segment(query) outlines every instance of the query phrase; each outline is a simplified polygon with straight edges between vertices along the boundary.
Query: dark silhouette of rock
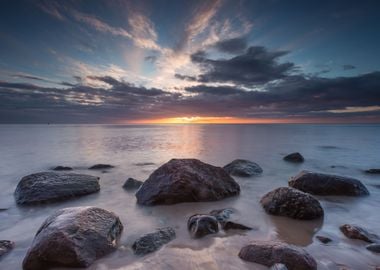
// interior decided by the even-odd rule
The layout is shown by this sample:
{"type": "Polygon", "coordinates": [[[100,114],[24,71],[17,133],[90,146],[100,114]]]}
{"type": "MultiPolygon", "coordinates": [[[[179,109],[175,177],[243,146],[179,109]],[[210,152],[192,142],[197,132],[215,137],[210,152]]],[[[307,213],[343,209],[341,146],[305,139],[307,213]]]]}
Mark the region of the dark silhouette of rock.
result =
{"type": "Polygon", "coordinates": [[[236,159],[222,168],[226,171],[231,175],[243,177],[247,177],[260,174],[264,171],[262,169],[257,163],[247,160],[241,159],[236,159]]]}
{"type": "Polygon", "coordinates": [[[114,168],[114,166],[113,165],[105,164],[98,164],[94,165],[88,168],[88,169],[93,170],[102,170],[114,168]]]}
{"type": "Polygon", "coordinates": [[[329,238],[324,236],[317,235],[316,238],[321,242],[325,244],[326,244],[332,241],[333,240],[329,238]]]}
{"type": "Polygon", "coordinates": [[[59,266],[66,267],[87,267],[92,264],[95,260],[111,252],[116,249],[116,243],[124,227],[117,216],[113,213],[100,208],[92,207],[74,207],[59,210],[46,219],[39,229],[23,262],[23,270],[41,270],[48,269],[59,266]]]}
{"type": "Polygon", "coordinates": [[[268,270],[288,270],[288,268],[283,264],[277,263],[273,265],[272,265],[270,269],[268,270]]]}
{"type": "Polygon", "coordinates": [[[230,221],[225,221],[227,222],[221,222],[222,229],[226,231],[229,230],[252,230],[253,228],[246,226],[245,225],[230,221]]]}
{"type": "Polygon", "coordinates": [[[286,187],[282,187],[274,190],[270,192],[263,196],[260,202],[267,213],[272,215],[285,216],[296,219],[310,220],[322,217],[324,213],[323,209],[320,204],[319,201],[310,195],[292,188],[286,187]]]}
{"type": "Polygon", "coordinates": [[[137,189],[144,183],[141,181],[137,180],[133,178],[128,178],[124,184],[123,183],[123,188],[127,190],[130,190],[137,189]]]}
{"type": "Polygon", "coordinates": [[[375,253],[380,253],[380,244],[376,243],[368,245],[366,247],[367,251],[368,250],[375,253]]]}
{"type": "Polygon", "coordinates": [[[157,250],[162,246],[168,243],[174,239],[175,239],[176,235],[174,229],[170,227],[165,227],[167,228],[161,228],[154,232],[146,234],[137,239],[134,243],[132,247],[136,255],[144,255],[153,252],[157,250]]]}
{"type": "Polygon", "coordinates": [[[100,190],[99,179],[100,178],[88,175],[67,173],[63,174],[54,172],[43,172],[24,176],[18,184],[14,194],[17,204],[29,204],[51,202],[88,194],[96,192],[100,190]]]}
{"type": "Polygon", "coordinates": [[[239,253],[239,257],[243,260],[260,264],[264,265],[268,267],[278,263],[283,264],[289,269],[296,270],[317,270],[317,264],[313,257],[304,250],[295,246],[289,245],[284,243],[271,241],[255,241],[249,245],[242,248],[239,253]]]}
{"type": "Polygon", "coordinates": [[[14,245],[14,242],[7,240],[0,240],[0,258],[7,253],[12,249],[13,249],[14,245]]]}
{"type": "Polygon", "coordinates": [[[291,178],[289,182],[289,186],[311,194],[318,195],[334,195],[351,196],[355,196],[370,195],[367,189],[359,180],[352,178],[335,175],[326,174],[310,172],[306,171],[302,171],[297,175],[291,178]]]}
{"type": "Polygon", "coordinates": [[[240,193],[240,187],[233,178],[228,175],[222,168],[213,166],[202,162],[196,159],[172,159],[153,172],[136,193],[137,203],[144,205],[171,204],[186,202],[199,202],[220,200],[240,193]]]}
{"type": "Polygon", "coordinates": [[[365,229],[361,227],[349,224],[345,224],[341,226],[340,225],[340,229],[343,234],[347,237],[351,239],[356,239],[371,243],[379,242],[380,240],[379,236],[375,235],[377,234],[372,233],[365,229]]]}
{"type": "Polygon", "coordinates": [[[380,169],[369,169],[364,171],[367,173],[368,174],[380,174],[380,169]]]}
{"type": "Polygon", "coordinates": [[[155,163],[151,162],[143,162],[139,163],[135,163],[134,165],[139,166],[146,166],[155,165],[155,163]]]}
{"type": "Polygon", "coordinates": [[[227,209],[212,210],[210,213],[210,215],[214,216],[219,222],[223,222],[228,220],[230,217],[230,215],[234,213],[234,210],[229,208],[225,208],[227,209]]]}
{"type": "Polygon", "coordinates": [[[56,166],[56,167],[52,169],[55,171],[69,171],[73,170],[73,168],[66,166],[56,166]]]}
{"type": "Polygon", "coordinates": [[[292,153],[287,155],[282,159],[289,162],[297,163],[301,163],[304,162],[304,157],[298,152],[294,152],[296,153],[292,153]]]}
{"type": "Polygon", "coordinates": [[[197,214],[192,216],[188,219],[188,221],[187,226],[191,236],[194,238],[200,238],[205,236],[209,234],[214,234],[219,232],[219,226],[218,221],[214,216],[201,214],[197,214]]]}

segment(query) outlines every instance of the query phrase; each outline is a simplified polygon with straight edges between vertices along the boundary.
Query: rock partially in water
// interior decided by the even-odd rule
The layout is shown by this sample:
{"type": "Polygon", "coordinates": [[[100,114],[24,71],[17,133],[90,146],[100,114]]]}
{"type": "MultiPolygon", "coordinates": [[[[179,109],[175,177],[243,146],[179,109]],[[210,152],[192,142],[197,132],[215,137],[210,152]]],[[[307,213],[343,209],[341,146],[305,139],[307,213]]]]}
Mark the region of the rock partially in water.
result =
{"type": "Polygon", "coordinates": [[[374,243],[376,244],[371,244],[366,246],[366,249],[372,252],[376,253],[380,253],[380,244],[374,243]]]}
{"type": "Polygon", "coordinates": [[[0,258],[14,248],[14,242],[7,240],[0,240],[0,258]]]}
{"type": "Polygon", "coordinates": [[[224,166],[223,169],[229,173],[231,175],[243,177],[247,177],[260,174],[264,171],[263,170],[257,163],[247,160],[241,159],[237,159],[224,166]]]}
{"type": "Polygon", "coordinates": [[[287,269],[286,265],[279,263],[274,264],[273,266],[271,266],[269,270],[288,270],[288,267],[287,269]]]}
{"type": "Polygon", "coordinates": [[[23,270],[41,270],[48,269],[59,266],[66,267],[87,267],[92,264],[95,260],[115,250],[117,241],[123,229],[123,226],[118,217],[113,213],[100,208],[92,207],[74,207],[59,210],[46,219],[39,229],[23,262],[23,270]]]}
{"type": "Polygon", "coordinates": [[[294,152],[296,153],[292,153],[287,155],[282,159],[289,162],[297,163],[301,163],[304,162],[304,157],[298,152],[294,152]]]}
{"type": "Polygon", "coordinates": [[[255,241],[249,245],[242,248],[239,253],[239,257],[243,260],[260,264],[270,267],[273,265],[278,263],[283,264],[289,269],[296,270],[317,270],[317,264],[313,257],[304,250],[295,246],[289,245],[284,243],[271,241],[255,241]]]}
{"type": "Polygon", "coordinates": [[[332,241],[333,240],[329,238],[324,236],[318,235],[315,237],[322,243],[326,244],[332,241]]]}
{"type": "Polygon", "coordinates": [[[157,250],[162,246],[168,243],[177,237],[174,229],[170,227],[164,227],[166,228],[162,228],[158,229],[154,232],[146,234],[137,239],[132,246],[133,250],[136,255],[144,255],[153,252],[157,250]]]}
{"type": "Polygon", "coordinates": [[[141,181],[137,180],[133,178],[128,178],[123,185],[123,188],[127,190],[139,189],[138,188],[144,183],[141,181]]]}
{"type": "Polygon", "coordinates": [[[380,237],[377,235],[361,227],[354,225],[349,224],[345,224],[341,226],[340,225],[340,229],[343,234],[347,237],[351,239],[355,239],[362,240],[369,243],[373,243],[378,242],[380,241],[380,237]]]}
{"type": "Polygon", "coordinates": [[[369,169],[364,171],[366,172],[364,173],[371,174],[380,174],[380,169],[369,169]]]}
{"type": "Polygon", "coordinates": [[[221,222],[222,229],[226,231],[229,230],[252,230],[253,228],[246,226],[245,225],[230,221],[225,221],[227,222],[221,222]]]}
{"type": "Polygon", "coordinates": [[[191,236],[194,238],[200,238],[205,236],[209,234],[214,234],[219,232],[219,225],[218,221],[214,216],[201,214],[197,214],[192,216],[188,219],[187,226],[191,236]]]}
{"type": "Polygon", "coordinates": [[[220,200],[240,193],[240,187],[233,178],[228,175],[222,168],[213,166],[202,162],[196,159],[172,159],[153,172],[136,193],[137,203],[144,205],[172,204],[184,202],[199,202],[220,200]]]}
{"type": "Polygon", "coordinates": [[[225,209],[213,210],[210,212],[210,215],[214,216],[219,222],[223,222],[228,220],[228,218],[229,220],[232,213],[233,215],[234,211],[235,210],[228,208],[225,209]]]}
{"type": "Polygon", "coordinates": [[[24,176],[18,184],[14,194],[17,204],[29,204],[42,203],[56,201],[84,195],[100,191],[99,178],[93,176],[81,174],[73,174],[69,173],[63,174],[52,172],[43,172],[24,176]]]}
{"type": "Polygon", "coordinates": [[[52,169],[55,171],[69,171],[73,170],[73,168],[66,166],[56,166],[56,167],[52,169]]]}
{"type": "Polygon", "coordinates": [[[270,192],[263,196],[260,202],[265,210],[268,214],[280,216],[284,216],[296,219],[309,220],[319,218],[323,216],[324,212],[318,200],[308,194],[289,187],[282,187],[274,190],[270,192]]]}
{"type": "Polygon", "coordinates": [[[333,195],[352,196],[356,196],[369,195],[369,192],[365,186],[358,180],[353,178],[335,175],[326,174],[310,172],[306,171],[302,171],[297,175],[291,178],[288,185],[299,190],[316,195],[333,195]]]}
{"type": "Polygon", "coordinates": [[[151,162],[143,162],[139,163],[135,163],[134,165],[139,166],[146,166],[155,165],[155,163],[151,162]]]}
{"type": "Polygon", "coordinates": [[[114,166],[109,164],[97,164],[95,165],[94,165],[88,168],[88,169],[93,170],[102,170],[114,168],[114,166]]]}

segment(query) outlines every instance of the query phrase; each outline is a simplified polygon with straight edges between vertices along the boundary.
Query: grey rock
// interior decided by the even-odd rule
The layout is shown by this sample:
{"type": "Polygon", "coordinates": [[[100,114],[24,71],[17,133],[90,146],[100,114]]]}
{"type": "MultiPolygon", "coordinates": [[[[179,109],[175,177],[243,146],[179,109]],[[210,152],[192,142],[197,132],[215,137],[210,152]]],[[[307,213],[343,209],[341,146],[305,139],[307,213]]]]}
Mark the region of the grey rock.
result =
{"type": "Polygon", "coordinates": [[[128,178],[124,184],[123,183],[123,188],[127,190],[130,190],[137,189],[144,183],[141,181],[137,180],[133,178],[128,178]]]}
{"type": "Polygon", "coordinates": [[[0,240],[0,258],[14,248],[14,242],[7,240],[0,240]]]}
{"type": "Polygon", "coordinates": [[[88,169],[93,170],[101,170],[114,168],[114,166],[113,165],[105,164],[98,164],[94,165],[88,168],[88,169]]]}
{"type": "Polygon", "coordinates": [[[296,163],[300,163],[304,162],[304,157],[298,152],[294,152],[296,153],[292,153],[287,155],[283,158],[285,161],[296,163]]]}
{"type": "Polygon", "coordinates": [[[144,205],[171,204],[186,202],[199,202],[220,200],[240,193],[240,187],[233,178],[228,175],[222,168],[213,166],[202,162],[196,159],[172,159],[153,172],[136,193],[137,203],[144,205]]]}
{"type": "Polygon", "coordinates": [[[306,171],[302,171],[296,176],[291,178],[289,182],[289,186],[311,194],[318,195],[333,195],[352,196],[356,196],[369,195],[369,192],[365,186],[358,180],[353,178],[335,175],[326,174],[310,172],[306,171]]]}
{"type": "Polygon", "coordinates": [[[260,174],[264,171],[262,169],[257,163],[247,160],[241,159],[236,159],[222,168],[226,171],[231,175],[243,177],[247,177],[260,174]]]}
{"type": "Polygon", "coordinates": [[[380,253],[380,244],[378,244],[374,243],[374,244],[367,245],[366,248],[368,250],[375,253],[380,253]]]}
{"type": "Polygon", "coordinates": [[[283,264],[289,269],[296,270],[317,270],[317,264],[313,257],[304,250],[295,246],[289,245],[284,243],[271,241],[255,241],[249,245],[242,248],[239,253],[239,257],[243,260],[260,264],[264,265],[268,267],[278,263],[283,264]]]}
{"type": "Polygon", "coordinates": [[[340,225],[340,229],[343,234],[347,237],[351,239],[355,239],[362,240],[366,242],[371,243],[379,242],[380,240],[379,236],[373,233],[372,233],[365,229],[361,227],[354,225],[349,224],[345,224],[341,226],[340,225]]]}
{"type": "Polygon", "coordinates": [[[268,214],[275,215],[284,216],[296,219],[309,220],[319,218],[323,216],[324,212],[318,200],[308,194],[289,187],[282,187],[274,190],[270,192],[263,196],[260,202],[265,210],[268,214]]]}
{"type": "Polygon", "coordinates": [[[367,173],[368,174],[380,174],[380,169],[369,169],[364,171],[367,173]]]}
{"type": "Polygon", "coordinates": [[[116,249],[117,241],[123,229],[123,226],[118,217],[113,213],[100,208],[92,207],[74,207],[59,210],[47,218],[37,232],[32,244],[25,257],[23,263],[23,270],[43,270],[58,266],[67,267],[87,267],[92,264],[95,260],[115,250],[116,249]]]}
{"type": "Polygon", "coordinates": [[[222,227],[222,229],[226,231],[229,230],[252,230],[253,228],[246,226],[245,225],[230,221],[226,221],[221,223],[222,227]]]}
{"type": "Polygon", "coordinates": [[[218,221],[214,216],[201,214],[197,214],[192,216],[188,219],[188,221],[187,226],[191,236],[194,238],[200,238],[205,236],[209,234],[214,234],[219,232],[219,225],[218,221]]]}
{"type": "Polygon", "coordinates": [[[63,174],[54,172],[41,172],[23,177],[17,186],[14,194],[17,204],[29,204],[42,203],[56,201],[84,195],[96,192],[100,190],[99,179],[100,178],[88,175],[67,173],[63,174]]]}
{"type": "Polygon", "coordinates": [[[210,215],[214,216],[219,222],[223,222],[228,220],[228,218],[229,220],[232,213],[233,215],[234,211],[235,210],[228,208],[225,209],[213,210],[210,212],[210,215]]]}
{"type": "Polygon", "coordinates": [[[73,168],[66,166],[55,166],[57,167],[53,168],[53,170],[58,171],[69,171],[73,170],[73,168]]]}
{"type": "Polygon", "coordinates": [[[280,263],[275,263],[277,264],[272,265],[270,269],[268,270],[288,270],[288,269],[285,265],[280,263]]]}
{"type": "Polygon", "coordinates": [[[146,234],[137,239],[134,243],[132,247],[136,255],[144,255],[153,252],[157,250],[162,246],[168,243],[174,239],[175,239],[176,235],[174,229],[170,227],[164,227],[166,228],[161,228],[154,232],[146,234]]]}
{"type": "Polygon", "coordinates": [[[333,240],[329,238],[324,236],[317,235],[316,238],[321,242],[325,244],[326,244],[332,241],[333,240]]]}

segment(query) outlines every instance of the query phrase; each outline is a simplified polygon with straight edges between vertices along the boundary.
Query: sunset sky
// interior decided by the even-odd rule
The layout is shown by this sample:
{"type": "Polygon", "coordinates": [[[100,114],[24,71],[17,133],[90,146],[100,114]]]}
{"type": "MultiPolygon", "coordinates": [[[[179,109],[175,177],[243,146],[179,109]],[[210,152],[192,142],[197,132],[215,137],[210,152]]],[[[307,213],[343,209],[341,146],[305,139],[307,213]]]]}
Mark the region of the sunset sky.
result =
{"type": "Polygon", "coordinates": [[[267,1],[211,0],[100,1],[63,1],[1,0],[0,5],[0,123],[220,123],[287,123],[380,122],[380,1],[319,1],[275,0],[267,1]]]}

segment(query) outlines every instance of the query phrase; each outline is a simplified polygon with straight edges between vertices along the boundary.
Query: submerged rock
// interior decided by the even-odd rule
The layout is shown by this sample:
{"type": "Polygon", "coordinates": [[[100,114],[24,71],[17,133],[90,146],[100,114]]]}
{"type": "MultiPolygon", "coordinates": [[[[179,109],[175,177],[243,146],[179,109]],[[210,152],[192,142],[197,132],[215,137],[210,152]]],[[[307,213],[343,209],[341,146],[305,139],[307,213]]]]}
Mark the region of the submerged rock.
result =
{"type": "Polygon", "coordinates": [[[253,228],[246,226],[245,225],[230,221],[225,221],[227,222],[221,222],[222,229],[226,231],[229,230],[252,230],[253,228]]]}
{"type": "Polygon", "coordinates": [[[273,215],[285,216],[290,218],[308,220],[319,218],[323,216],[324,212],[318,200],[308,194],[289,187],[282,187],[274,190],[270,192],[263,196],[260,202],[267,213],[273,215]]]}
{"type": "Polygon", "coordinates": [[[366,246],[366,249],[372,252],[376,253],[380,253],[380,244],[374,243],[376,244],[371,244],[366,246]]]}
{"type": "Polygon", "coordinates": [[[105,164],[98,164],[94,165],[88,168],[88,169],[93,170],[101,170],[114,168],[114,166],[113,165],[105,164]]]}
{"type": "Polygon", "coordinates": [[[295,246],[289,245],[284,243],[271,241],[255,241],[249,245],[242,248],[239,253],[239,257],[243,260],[260,264],[264,265],[268,267],[278,263],[283,264],[289,269],[296,270],[317,270],[317,264],[313,257],[304,250],[295,246]]]}
{"type": "Polygon", "coordinates": [[[351,239],[356,239],[365,241],[371,243],[379,242],[380,240],[379,236],[376,235],[361,227],[353,225],[347,224],[343,224],[345,225],[340,226],[340,229],[343,234],[347,237],[351,239]]]}
{"type": "Polygon", "coordinates": [[[188,219],[187,226],[191,236],[194,238],[200,238],[209,234],[214,234],[219,232],[219,225],[218,221],[214,216],[201,214],[197,214],[192,216],[188,219]]]}
{"type": "Polygon", "coordinates": [[[316,238],[321,242],[325,244],[326,244],[332,241],[333,240],[329,238],[324,236],[317,235],[316,238]]]}
{"type": "Polygon", "coordinates": [[[240,187],[233,178],[228,175],[222,168],[213,166],[202,162],[196,159],[172,159],[153,172],[136,193],[137,203],[144,205],[171,204],[186,202],[199,202],[220,200],[240,193],[240,187]]]}
{"type": "Polygon", "coordinates": [[[123,183],[123,188],[127,190],[137,189],[144,183],[141,181],[137,180],[133,178],[128,178],[124,184],[123,183]]]}
{"type": "Polygon", "coordinates": [[[364,171],[367,173],[370,174],[380,174],[380,169],[369,169],[364,171]]]}
{"type": "Polygon", "coordinates": [[[73,168],[66,166],[55,166],[57,167],[53,168],[53,170],[58,171],[68,171],[73,170],[73,168]]]}
{"type": "Polygon", "coordinates": [[[229,219],[232,213],[234,213],[234,210],[229,208],[225,208],[227,209],[212,210],[210,213],[210,215],[214,216],[219,222],[221,222],[225,221],[229,219]]]}
{"type": "Polygon", "coordinates": [[[23,177],[18,184],[14,194],[17,204],[29,204],[49,202],[66,199],[73,197],[84,195],[100,191],[99,178],[93,176],[81,174],[70,174],[72,173],[63,174],[52,172],[42,172],[23,177]]]}
{"type": "Polygon", "coordinates": [[[262,169],[257,163],[247,160],[241,159],[236,159],[222,168],[226,171],[231,175],[243,177],[247,177],[260,174],[264,171],[262,169]]]}
{"type": "Polygon", "coordinates": [[[298,152],[294,152],[296,153],[292,153],[287,155],[282,159],[289,162],[300,163],[304,161],[304,157],[298,152]]]}
{"type": "Polygon", "coordinates": [[[288,270],[288,267],[287,269],[286,265],[279,263],[275,263],[277,264],[272,265],[269,270],[288,270]]]}
{"type": "Polygon", "coordinates": [[[166,244],[173,240],[176,236],[175,231],[174,229],[170,227],[165,227],[167,228],[161,228],[154,232],[146,234],[137,239],[134,243],[132,247],[136,255],[144,255],[155,251],[165,244],[166,244]]]}
{"type": "Polygon", "coordinates": [[[14,246],[14,242],[7,240],[0,240],[0,258],[5,254],[9,252],[14,246]]]}
{"type": "Polygon", "coordinates": [[[39,229],[23,262],[23,270],[43,270],[58,266],[67,267],[87,267],[92,264],[95,260],[111,252],[116,249],[116,243],[123,229],[123,226],[118,217],[113,213],[100,208],[92,207],[74,207],[59,210],[46,219],[39,229]]]}
{"type": "Polygon", "coordinates": [[[310,172],[306,171],[302,171],[297,175],[291,178],[288,185],[299,190],[316,195],[336,195],[351,196],[355,196],[370,195],[367,189],[359,180],[352,178],[335,175],[326,174],[310,172]]]}

